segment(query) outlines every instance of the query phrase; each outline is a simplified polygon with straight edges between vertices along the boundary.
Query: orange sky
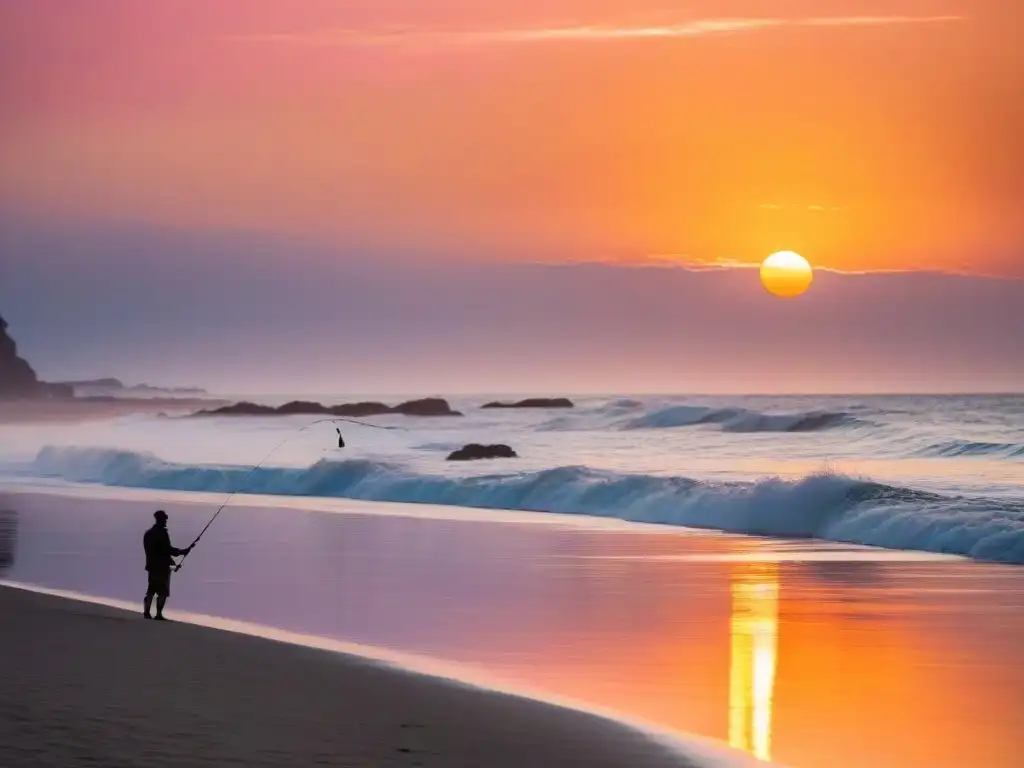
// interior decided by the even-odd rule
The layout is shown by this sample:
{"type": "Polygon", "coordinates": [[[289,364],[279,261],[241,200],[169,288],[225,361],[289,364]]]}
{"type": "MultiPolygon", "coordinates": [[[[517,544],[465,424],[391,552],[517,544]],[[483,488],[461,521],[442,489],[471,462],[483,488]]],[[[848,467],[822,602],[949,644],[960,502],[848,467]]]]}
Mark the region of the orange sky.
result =
{"type": "Polygon", "coordinates": [[[757,261],[776,249],[797,249],[816,265],[847,269],[933,268],[1024,275],[1024,54],[1015,40],[1024,17],[1019,0],[734,0],[688,3],[653,0],[536,0],[485,4],[455,0],[381,0],[371,5],[319,0],[101,0],[73,6],[51,0],[11,0],[0,11],[0,99],[7,113],[0,127],[0,203],[3,209],[173,225],[311,235],[337,243],[498,259],[644,259],[651,256],[757,261]]]}

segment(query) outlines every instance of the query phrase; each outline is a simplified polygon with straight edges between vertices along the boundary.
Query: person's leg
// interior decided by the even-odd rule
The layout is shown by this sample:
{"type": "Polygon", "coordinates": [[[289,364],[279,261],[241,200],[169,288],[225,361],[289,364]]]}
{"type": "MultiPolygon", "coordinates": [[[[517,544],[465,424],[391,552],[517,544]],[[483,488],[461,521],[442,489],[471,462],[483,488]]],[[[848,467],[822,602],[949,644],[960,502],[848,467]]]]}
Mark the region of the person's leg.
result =
{"type": "Polygon", "coordinates": [[[147,572],[147,580],[148,578],[147,590],[144,599],[144,618],[151,619],[151,606],[155,591],[156,584],[155,584],[152,572],[147,572]]]}
{"type": "Polygon", "coordinates": [[[156,619],[164,619],[163,614],[163,609],[169,594],[170,570],[168,569],[166,573],[160,572],[161,579],[160,588],[157,593],[156,610],[156,619]]]}

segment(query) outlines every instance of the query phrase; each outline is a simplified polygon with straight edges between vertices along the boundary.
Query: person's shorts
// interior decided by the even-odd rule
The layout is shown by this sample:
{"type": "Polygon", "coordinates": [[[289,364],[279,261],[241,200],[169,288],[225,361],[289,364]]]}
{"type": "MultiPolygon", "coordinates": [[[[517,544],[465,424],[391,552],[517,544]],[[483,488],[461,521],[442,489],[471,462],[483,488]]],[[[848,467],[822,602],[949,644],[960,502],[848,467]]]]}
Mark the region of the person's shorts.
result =
{"type": "Polygon", "coordinates": [[[169,594],[171,571],[169,568],[165,570],[148,571],[148,592],[151,594],[168,598],[169,594]]]}

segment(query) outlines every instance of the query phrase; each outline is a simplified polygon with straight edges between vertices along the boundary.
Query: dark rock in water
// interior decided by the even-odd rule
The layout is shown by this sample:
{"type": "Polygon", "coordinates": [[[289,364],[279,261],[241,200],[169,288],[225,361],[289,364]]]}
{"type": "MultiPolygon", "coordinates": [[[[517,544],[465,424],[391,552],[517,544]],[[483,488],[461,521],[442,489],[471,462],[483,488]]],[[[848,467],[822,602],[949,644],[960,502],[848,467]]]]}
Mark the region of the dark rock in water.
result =
{"type": "Polygon", "coordinates": [[[478,460],[500,458],[518,458],[517,454],[510,446],[502,444],[483,445],[474,443],[467,445],[462,448],[451,453],[447,458],[448,461],[459,461],[478,460]]]}
{"type": "Polygon", "coordinates": [[[428,398],[406,402],[394,407],[378,402],[365,402],[327,406],[316,402],[304,401],[293,401],[276,408],[247,402],[242,402],[212,410],[204,410],[197,412],[193,416],[224,416],[231,415],[252,416],[301,415],[351,417],[355,418],[391,414],[402,414],[412,416],[463,416],[460,412],[452,410],[446,400],[438,398],[428,398]]]}
{"type": "Polygon", "coordinates": [[[274,410],[276,413],[282,415],[330,415],[331,411],[320,403],[308,401],[292,401],[281,406],[274,410]]]}
{"type": "Polygon", "coordinates": [[[461,412],[452,410],[448,402],[441,398],[426,398],[405,402],[400,404],[393,409],[394,412],[412,416],[463,416],[461,412]]]}
{"type": "Polygon", "coordinates": [[[357,418],[392,413],[393,409],[384,403],[373,401],[368,402],[348,403],[330,407],[331,414],[337,416],[353,417],[357,418]]]}
{"type": "Polygon", "coordinates": [[[251,416],[277,415],[278,411],[274,408],[245,401],[211,410],[202,410],[193,415],[198,416],[238,415],[251,416]]]}
{"type": "Polygon", "coordinates": [[[557,408],[574,408],[574,403],[566,398],[530,398],[511,403],[491,402],[480,407],[487,409],[529,409],[534,408],[538,409],[557,408]]]}

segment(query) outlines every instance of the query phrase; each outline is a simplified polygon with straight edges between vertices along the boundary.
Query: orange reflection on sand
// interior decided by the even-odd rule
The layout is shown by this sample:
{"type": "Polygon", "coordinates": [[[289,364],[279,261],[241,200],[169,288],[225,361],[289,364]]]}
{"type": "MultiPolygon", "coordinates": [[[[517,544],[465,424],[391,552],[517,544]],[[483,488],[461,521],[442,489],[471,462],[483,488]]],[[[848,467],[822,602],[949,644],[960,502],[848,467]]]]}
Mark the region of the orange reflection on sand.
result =
{"type": "Polygon", "coordinates": [[[730,639],[731,643],[729,694],[729,742],[731,746],[751,753],[758,758],[766,761],[771,759],[772,704],[776,671],[779,603],[778,565],[774,563],[743,563],[733,570],[731,584],[732,606],[730,639]]]}

